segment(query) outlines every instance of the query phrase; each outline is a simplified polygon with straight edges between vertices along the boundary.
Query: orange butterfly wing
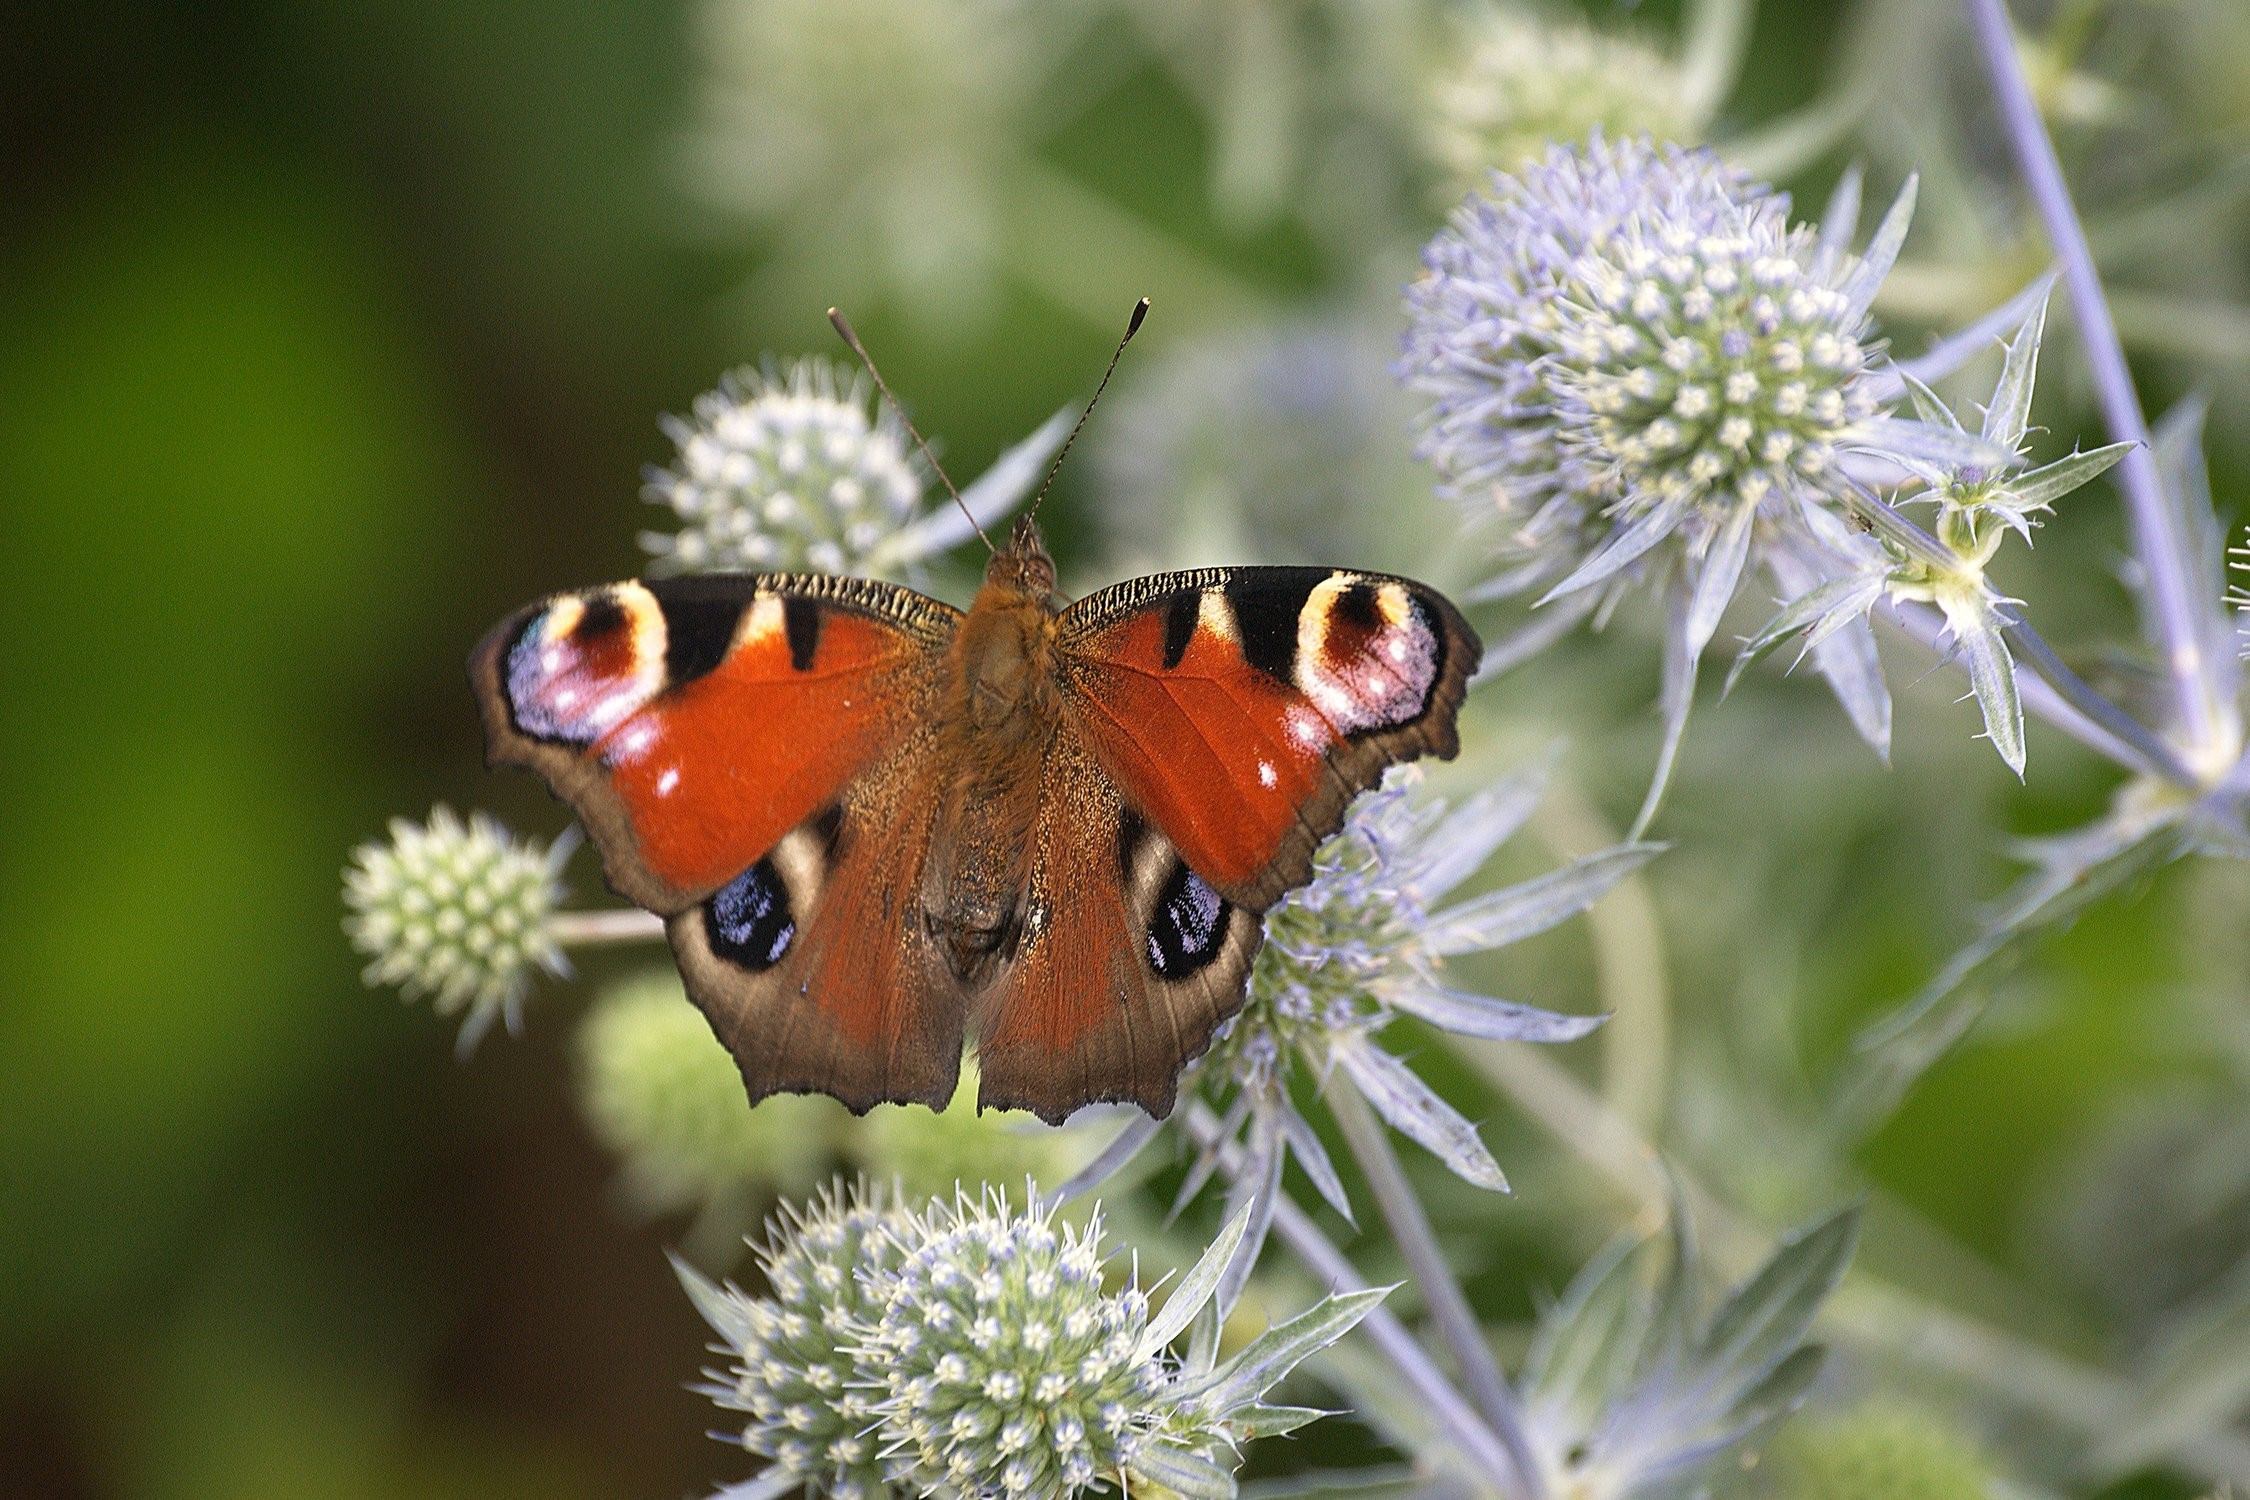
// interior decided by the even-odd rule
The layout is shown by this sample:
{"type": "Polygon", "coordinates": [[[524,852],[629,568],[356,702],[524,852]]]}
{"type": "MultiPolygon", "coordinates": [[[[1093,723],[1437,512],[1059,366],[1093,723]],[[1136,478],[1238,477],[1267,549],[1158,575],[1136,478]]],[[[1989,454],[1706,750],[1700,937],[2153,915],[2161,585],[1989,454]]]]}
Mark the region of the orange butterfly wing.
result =
{"type": "Polygon", "coordinates": [[[952,1089],[961,1043],[959,1004],[934,976],[913,898],[928,840],[929,783],[935,776],[932,727],[945,650],[960,613],[900,587],[813,575],[716,575],[613,586],[551,597],[502,622],[471,656],[471,678],[484,712],[490,761],[532,767],[573,807],[599,847],[610,884],[630,900],[664,916],[687,988],[740,1063],[753,1098],[782,1089],[828,1090],[858,1108],[893,1097],[944,1101],[952,1089]]]}
{"type": "Polygon", "coordinates": [[[1090,595],[1061,616],[1067,714],[1126,799],[1175,844],[1187,865],[1232,901],[1260,912],[1310,876],[1313,850],[1340,825],[1348,802],[1391,764],[1430,753],[1448,759],[1458,750],[1455,717],[1482,649],[1474,632],[1445,597],[1417,582],[1383,575],[1312,567],[1256,567],[1157,575],[1090,595]]]}
{"type": "Polygon", "coordinates": [[[1024,939],[979,1020],[982,1099],[989,1105],[1028,1108],[1053,1121],[1089,1100],[1130,1100],[1160,1118],[1173,1107],[1177,1076],[1241,1005],[1267,907],[1310,877],[1315,847],[1341,824],[1348,802],[1393,763],[1427,753],[1449,758],[1456,750],[1455,715],[1482,647],[1445,598],[1407,579],[1318,568],[1247,568],[1161,575],[1120,585],[1075,604],[1060,617],[1063,716],[1044,770],[1024,939]]]}

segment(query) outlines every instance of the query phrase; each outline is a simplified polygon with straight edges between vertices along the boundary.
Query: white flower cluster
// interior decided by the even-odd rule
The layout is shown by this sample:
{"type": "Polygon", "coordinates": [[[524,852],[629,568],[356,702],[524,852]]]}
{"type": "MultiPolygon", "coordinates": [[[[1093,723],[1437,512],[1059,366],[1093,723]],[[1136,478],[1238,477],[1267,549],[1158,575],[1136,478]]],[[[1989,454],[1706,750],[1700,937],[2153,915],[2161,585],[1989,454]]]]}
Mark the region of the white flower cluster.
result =
{"type": "Polygon", "coordinates": [[[678,533],[644,533],[642,540],[658,572],[741,570],[865,572],[871,555],[912,518],[924,495],[923,473],[899,417],[872,404],[864,378],[826,361],[808,359],[737,373],[695,402],[693,418],[666,423],[679,454],[674,466],[650,473],[645,497],[669,507],[684,524],[678,533]]]}
{"type": "Polygon", "coordinates": [[[546,847],[514,836],[482,812],[465,821],[440,805],[423,825],[394,818],[388,841],[371,841],[356,849],[345,874],[346,929],[357,948],[371,956],[364,975],[368,983],[397,986],[410,996],[428,994],[441,1014],[467,1012],[460,1034],[462,1050],[469,1050],[498,1017],[516,1026],[520,1003],[534,970],[564,976],[569,968],[549,926],[562,894],[558,875],[572,847],[568,838],[546,847]]]}
{"type": "Polygon", "coordinates": [[[1054,1206],[1033,1201],[1018,1211],[992,1190],[910,1210],[865,1187],[828,1193],[780,1220],[757,1258],[772,1290],[764,1298],[712,1284],[683,1266],[683,1280],[732,1361],[705,1390],[724,1408],[746,1414],[742,1445],[772,1462],[756,1492],[777,1495],[801,1485],[812,1496],[1065,1497],[1114,1486],[1231,1496],[1236,1448],[1249,1437],[1291,1430],[1319,1413],[1262,1404],[1264,1394],[1305,1356],[1343,1336],[1382,1296],[1376,1291],[1327,1298],[1216,1365],[1208,1328],[1184,1361],[1169,1348],[1203,1312],[1246,1227],[1239,1215],[1155,1311],[1137,1284],[1107,1285],[1098,1212],[1084,1229],[1059,1222],[1054,1206]]]}

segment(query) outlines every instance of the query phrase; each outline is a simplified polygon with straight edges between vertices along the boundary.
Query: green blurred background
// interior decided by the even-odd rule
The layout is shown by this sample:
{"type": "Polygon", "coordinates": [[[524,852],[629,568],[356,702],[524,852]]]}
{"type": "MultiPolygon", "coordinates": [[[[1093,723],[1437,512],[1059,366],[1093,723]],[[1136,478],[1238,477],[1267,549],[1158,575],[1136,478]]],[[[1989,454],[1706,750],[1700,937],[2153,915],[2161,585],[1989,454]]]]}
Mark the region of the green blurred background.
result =
{"type": "MultiPolygon", "coordinates": [[[[551,835],[561,815],[525,778],[486,778],[460,662],[489,621],[538,592],[636,570],[640,470],[670,457],[656,421],[761,352],[829,352],[823,306],[841,299],[962,478],[1089,384],[1133,296],[1157,300],[1135,361],[1314,308],[1364,309],[1382,358],[1414,245],[1441,217],[1434,176],[1383,143],[1378,106],[1261,189],[1226,183],[1258,125],[1215,105],[1289,72],[1215,76],[1182,59],[1192,6],[1055,7],[1010,20],[1040,37],[1012,80],[839,43],[825,72],[846,115],[912,122],[1014,164],[932,189],[990,195],[985,262],[906,276],[871,266],[854,220],[743,221],[697,190],[689,136],[716,65],[706,15],[675,4],[83,4],[18,15],[0,65],[0,480],[9,738],[0,789],[0,1494],[48,1497],[676,1496],[728,1472],[692,1379],[704,1337],[661,1256],[681,1226],[627,1215],[574,1107],[560,1003],[456,1066],[450,1027],[363,985],[339,924],[338,871],[354,843],[440,799],[551,835]],[[962,125],[964,99],[1018,103],[962,125]]],[[[1677,1021],[1673,1098],[1651,1115],[1752,1213],[1786,1219],[1806,1197],[1753,1108],[1774,1027],[1814,1061],[1932,972],[2010,873],[1998,835],[2066,828],[2099,810],[2115,778],[2068,743],[2035,729],[2030,788],[2015,787],[1939,679],[1904,694],[1894,770],[1860,750],[1816,684],[1765,679],[1700,714],[1665,831],[1680,847],[1652,873],[1677,1021]]],[[[2184,866],[2041,949],[1978,1044],[1945,1063],[1860,1157],[1892,1227],[1868,1247],[1923,1287],[2091,1359],[2133,1358],[2131,1323],[2057,1246],[2081,1154],[2115,1108],[2227,1094],[2215,1031],[2244,1024],[2245,883],[2234,870],[2184,866]]],[[[1652,633],[1633,622],[1568,646],[1487,696],[1478,732],[1512,748],[1569,736],[1565,772],[1593,827],[1629,813],[1654,748],[1652,633]]],[[[1430,1183],[1489,1311],[1519,1315],[1615,1223],[1532,1128],[1491,1109],[1494,1149],[1527,1186],[1492,1227],[1430,1183]]],[[[1726,118],[1752,124],[1813,102],[1889,24],[1835,4],[1766,5],[1726,118]]],[[[2123,634],[2114,495],[2097,487],[2012,582],[2066,646],[2123,634]]],[[[1102,524],[1114,463],[1071,470],[1048,515],[1075,570],[1166,559],[1162,527],[1102,524]]],[[[1509,994],[1593,1009],[1583,934],[1510,956],[1509,994]]],[[[2240,372],[2192,347],[2146,349],[2152,407],[2199,383],[2229,393],[2240,372]]],[[[2244,495],[2245,422],[2222,406],[2211,452],[2223,512],[2244,495]]],[[[2240,279],[2240,216],[2198,229],[2204,275],[2240,279]]],[[[1408,564],[1442,551],[1434,508],[1406,544],[1387,514],[1367,528],[1408,564]]],[[[2040,409],[2061,434],[2093,430],[2066,375],[2040,409]]],[[[1933,263],[1964,243],[1941,205],[1917,242],[1933,263]]],[[[1336,102],[1334,75],[1297,78],[1300,122],[1336,102]]],[[[1797,180],[1813,203],[1849,151],[1834,151],[1797,180]]],[[[1665,34],[1671,8],[1593,11],[1665,34]]]]}

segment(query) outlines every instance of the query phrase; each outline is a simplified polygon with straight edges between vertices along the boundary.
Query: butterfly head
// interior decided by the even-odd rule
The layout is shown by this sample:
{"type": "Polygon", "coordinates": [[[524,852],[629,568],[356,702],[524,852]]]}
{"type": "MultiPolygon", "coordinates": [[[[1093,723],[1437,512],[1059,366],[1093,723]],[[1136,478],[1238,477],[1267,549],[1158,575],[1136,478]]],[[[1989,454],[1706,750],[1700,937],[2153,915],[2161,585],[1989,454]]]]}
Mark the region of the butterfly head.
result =
{"type": "Polygon", "coordinates": [[[986,569],[986,584],[1043,600],[1053,593],[1056,580],[1056,569],[1035,521],[1027,514],[1015,520],[1006,547],[995,552],[986,569]]]}

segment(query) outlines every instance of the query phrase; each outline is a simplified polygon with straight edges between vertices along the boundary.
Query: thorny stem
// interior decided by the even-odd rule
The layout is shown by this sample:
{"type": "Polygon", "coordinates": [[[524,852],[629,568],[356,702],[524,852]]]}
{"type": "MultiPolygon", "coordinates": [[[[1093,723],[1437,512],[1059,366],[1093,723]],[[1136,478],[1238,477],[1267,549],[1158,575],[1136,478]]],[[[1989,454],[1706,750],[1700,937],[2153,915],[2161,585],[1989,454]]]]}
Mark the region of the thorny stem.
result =
{"type": "Polygon", "coordinates": [[[2163,493],[2148,426],[2086,236],[2018,55],[2003,0],[1965,0],[2011,147],[2057,256],[2083,341],[2099,406],[2112,439],[2135,444],[2117,468],[2127,505],[2133,549],[2146,578],[2156,640],[2175,691],[2181,723],[2192,751],[2213,745],[2219,732],[2214,707],[2206,695],[2207,669],[2190,580],[2187,546],[2163,493]]]}
{"type": "Polygon", "coordinates": [[[1346,1081],[1334,1078],[1324,1096],[1414,1277],[1432,1321],[1453,1356],[1472,1400],[1507,1448],[1519,1490],[1531,1500],[1543,1500],[1544,1488],[1525,1430],[1520,1401],[1508,1383],[1461,1288],[1445,1260],[1431,1224],[1382,1126],[1362,1096],[1346,1081]]]}
{"type": "MultiPolygon", "coordinates": [[[[1926,1369],[1973,1383],[2008,1405],[2100,1439],[2130,1407],[2135,1393],[2125,1382],[1865,1272],[1855,1264],[1820,1316],[1826,1326],[1926,1369]]],[[[1608,1179],[1652,1226],[1668,1212],[1669,1195],[1676,1186],[1715,1253],[1737,1271],[1746,1270],[1764,1252],[1766,1236],[1736,1216],[1690,1178],[1557,1062],[1521,1045],[1471,1041],[1461,1043],[1462,1056],[1571,1152],[1608,1179]]],[[[2184,1435],[2171,1444],[2169,1456],[2207,1481],[2229,1481],[2250,1474],[2250,1442],[2223,1431],[2184,1435]]]]}
{"type": "Polygon", "coordinates": [[[562,947],[602,946],[661,940],[665,934],[662,919],[649,912],[630,907],[559,912],[549,917],[548,928],[553,940],[562,947]]]}
{"type": "MultiPolygon", "coordinates": [[[[1490,1476],[1511,1472],[1513,1460],[1507,1448],[1461,1392],[1453,1386],[1398,1315],[1378,1304],[1357,1327],[1393,1365],[1413,1389],[1437,1429],[1445,1434],[1477,1473],[1490,1476]]],[[[1276,1201],[1274,1230],[1306,1267],[1338,1293],[1361,1289],[1369,1283],[1308,1213],[1283,1194],[1276,1201]]],[[[1217,1121],[1205,1105],[1192,1103],[1182,1107],[1179,1117],[1190,1137],[1203,1149],[1218,1148],[1220,1172],[1233,1181],[1241,1170],[1241,1149],[1234,1141],[1221,1139],[1217,1121]]]]}

